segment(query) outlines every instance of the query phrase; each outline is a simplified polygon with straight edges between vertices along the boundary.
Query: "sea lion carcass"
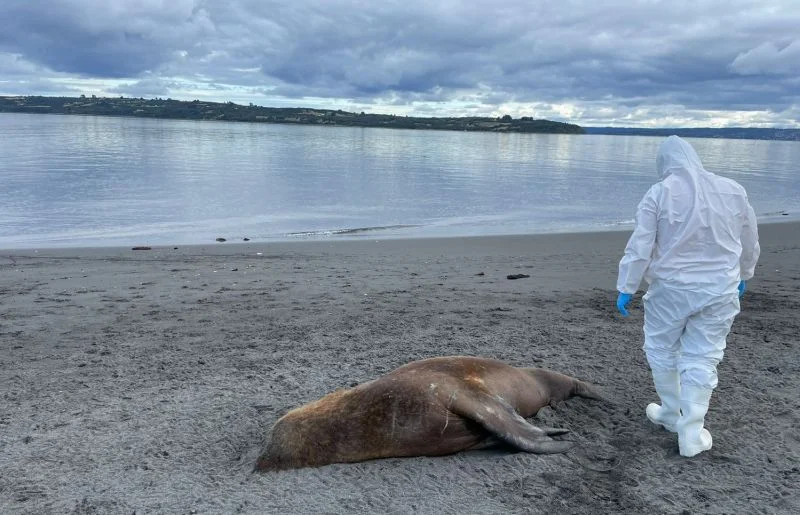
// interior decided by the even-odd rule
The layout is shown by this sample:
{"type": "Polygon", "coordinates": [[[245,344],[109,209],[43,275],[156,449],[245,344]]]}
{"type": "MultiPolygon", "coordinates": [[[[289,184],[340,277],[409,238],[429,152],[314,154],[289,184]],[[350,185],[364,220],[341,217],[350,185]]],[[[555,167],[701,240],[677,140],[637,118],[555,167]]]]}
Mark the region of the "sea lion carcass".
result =
{"type": "Polygon", "coordinates": [[[550,436],[566,433],[565,429],[542,429],[531,424],[524,418],[533,416],[543,407],[576,395],[596,399],[602,398],[599,392],[589,384],[559,373],[539,368],[517,368],[493,359],[450,355],[411,362],[377,379],[349,389],[341,389],[289,412],[277,421],[256,463],[256,470],[262,471],[321,466],[333,463],[355,462],[378,458],[444,455],[466,450],[486,448],[503,442],[524,451],[535,453],[557,453],[566,451],[572,446],[571,442],[553,440],[550,436]]]}

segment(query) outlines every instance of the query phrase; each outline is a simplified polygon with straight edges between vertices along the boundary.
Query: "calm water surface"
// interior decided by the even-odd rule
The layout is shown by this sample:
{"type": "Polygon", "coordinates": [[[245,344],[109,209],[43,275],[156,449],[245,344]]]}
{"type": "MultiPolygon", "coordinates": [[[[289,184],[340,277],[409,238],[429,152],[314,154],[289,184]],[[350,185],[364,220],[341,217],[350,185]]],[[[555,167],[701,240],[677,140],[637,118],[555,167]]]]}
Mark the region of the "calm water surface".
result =
{"type": "MultiPolygon", "coordinates": [[[[655,153],[662,139],[637,136],[538,135],[450,132],[40,115],[0,114],[0,248],[209,243],[220,237],[261,241],[312,238],[365,238],[484,235],[601,230],[630,227],[637,202],[656,178],[655,153]]],[[[708,170],[733,178],[744,185],[761,220],[797,218],[800,214],[800,142],[692,139],[708,170]]]]}

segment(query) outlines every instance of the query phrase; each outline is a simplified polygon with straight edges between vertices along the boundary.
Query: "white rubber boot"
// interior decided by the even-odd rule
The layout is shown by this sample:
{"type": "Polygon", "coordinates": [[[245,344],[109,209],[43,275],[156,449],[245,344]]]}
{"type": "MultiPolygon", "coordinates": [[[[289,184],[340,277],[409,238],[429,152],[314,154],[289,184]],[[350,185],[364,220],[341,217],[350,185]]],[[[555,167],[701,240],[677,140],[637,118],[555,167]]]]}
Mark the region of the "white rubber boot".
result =
{"type": "Polygon", "coordinates": [[[678,420],[676,427],[678,435],[679,449],[680,454],[685,457],[692,457],[704,451],[710,450],[712,446],[712,438],[710,432],[703,427],[711,396],[713,390],[694,386],[683,385],[681,392],[681,407],[682,415],[678,420]]]}
{"type": "Polygon", "coordinates": [[[680,416],[680,381],[677,369],[669,371],[652,371],[653,381],[656,391],[661,401],[661,405],[654,403],[650,403],[646,408],[646,414],[648,419],[653,423],[661,426],[665,429],[672,432],[676,432],[676,424],[680,416]]]}

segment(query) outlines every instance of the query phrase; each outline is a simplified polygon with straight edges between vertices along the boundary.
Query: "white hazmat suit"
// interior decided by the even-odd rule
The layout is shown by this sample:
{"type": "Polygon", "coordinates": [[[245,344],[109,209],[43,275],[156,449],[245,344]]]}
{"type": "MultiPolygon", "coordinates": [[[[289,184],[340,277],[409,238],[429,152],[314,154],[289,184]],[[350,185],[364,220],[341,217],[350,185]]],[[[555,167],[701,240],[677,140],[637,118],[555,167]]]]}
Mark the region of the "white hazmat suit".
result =
{"type": "Polygon", "coordinates": [[[752,277],[760,251],[755,214],[749,203],[744,188],[734,181],[706,171],[692,146],[677,136],[671,136],[659,147],[657,165],[660,181],[650,188],[637,208],[636,224],[619,265],[617,288],[621,294],[635,294],[643,278],[650,285],[644,297],[644,349],[662,405],[652,404],[647,407],[648,419],[678,434],[680,454],[690,456],[711,448],[711,435],[703,426],[712,390],[717,386],[717,366],[723,357],[727,336],[740,307],[737,286],[752,277]]]}

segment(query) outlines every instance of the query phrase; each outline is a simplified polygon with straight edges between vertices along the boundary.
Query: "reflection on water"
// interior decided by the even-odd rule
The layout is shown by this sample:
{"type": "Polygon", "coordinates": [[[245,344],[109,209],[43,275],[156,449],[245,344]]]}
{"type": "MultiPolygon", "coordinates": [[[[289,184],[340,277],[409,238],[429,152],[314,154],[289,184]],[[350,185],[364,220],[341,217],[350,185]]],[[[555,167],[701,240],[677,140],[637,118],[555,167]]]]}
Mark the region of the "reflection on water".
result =
{"type": "MultiPolygon", "coordinates": [[[[305,237],[373,237],[528,233],[616,228],[628,225],[639,199],[656,178],[655,156],[661,137],[499,134],[179,121],[118,118],[0,114],[0,247],[112,245],[209,242],[220,236],[232,239],[247,236],[253,241],[305,237]]],[[[760,215],[800,212],[799,142],[692,140],[708,169],[741,181],[760,215]]]]}

